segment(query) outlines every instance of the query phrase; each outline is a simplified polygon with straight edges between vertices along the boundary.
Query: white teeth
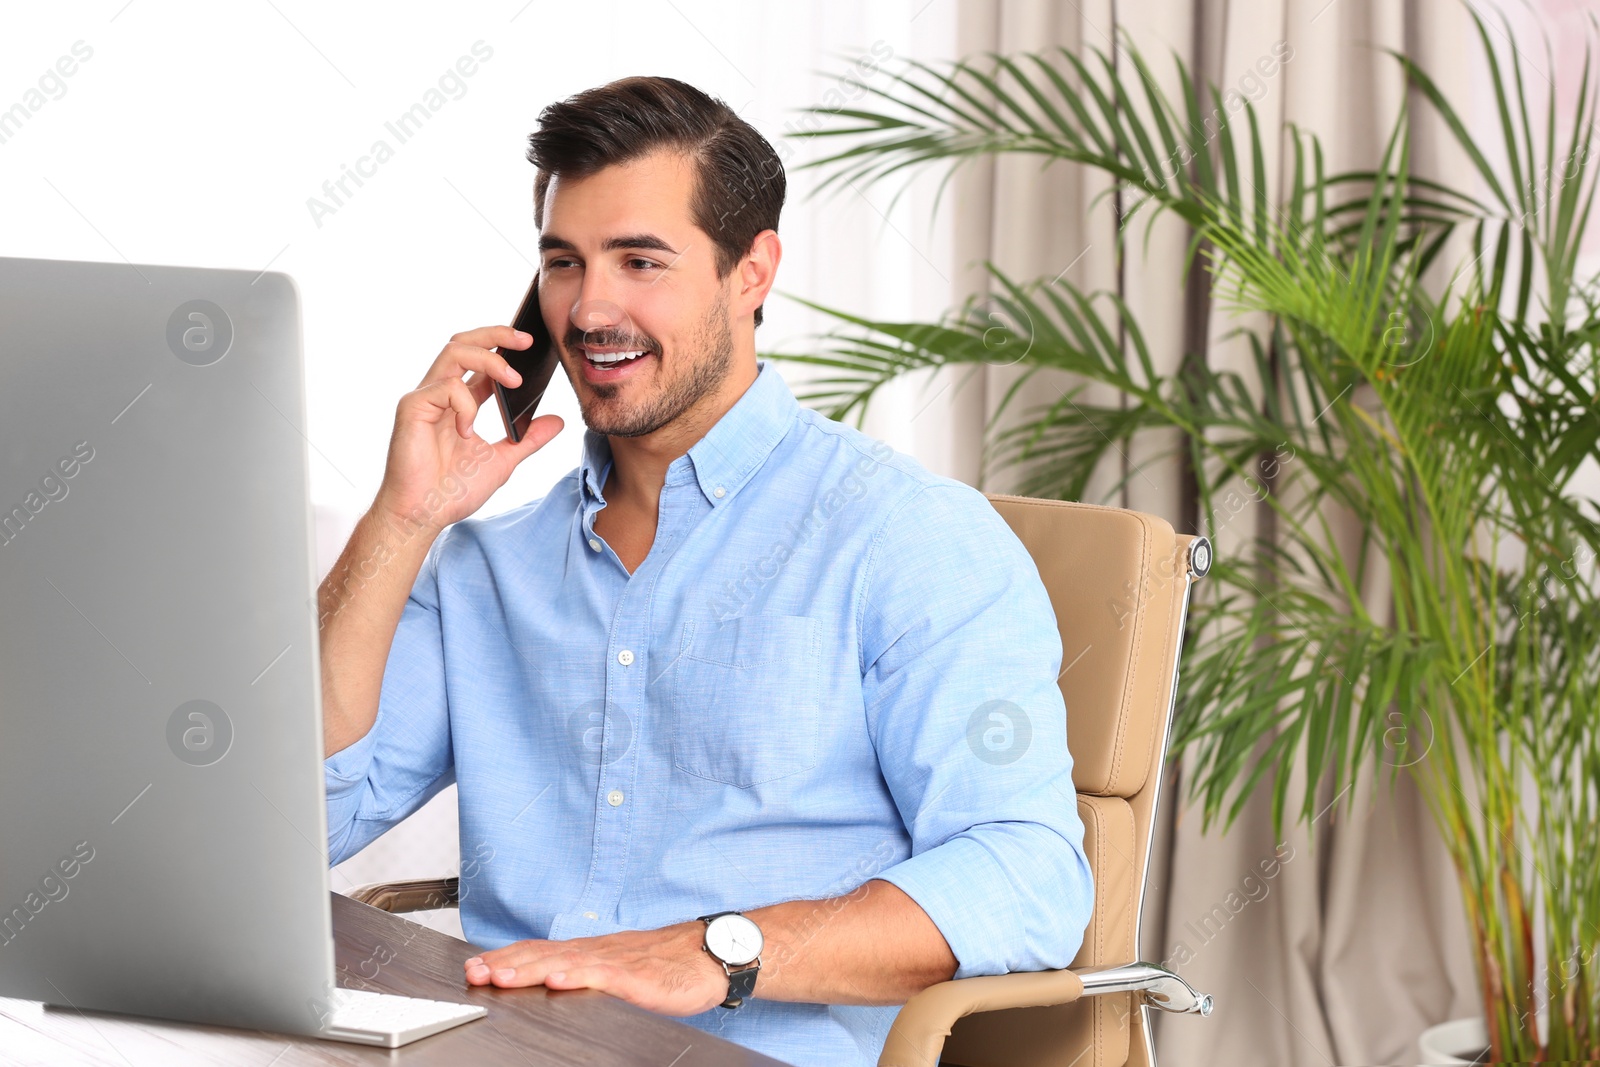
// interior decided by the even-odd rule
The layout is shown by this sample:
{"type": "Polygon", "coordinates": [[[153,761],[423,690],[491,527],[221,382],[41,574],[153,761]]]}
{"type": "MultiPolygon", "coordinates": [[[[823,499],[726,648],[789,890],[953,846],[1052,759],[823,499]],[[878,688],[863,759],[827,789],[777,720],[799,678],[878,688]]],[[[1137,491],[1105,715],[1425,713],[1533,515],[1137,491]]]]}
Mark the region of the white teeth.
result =
{"type": "Polygon", "coordinates": [[[590,352],[586,353],[589,360],[598,364],[611,364],[638,357],[644,354],[643,350],[632,352],[590,352]]]}

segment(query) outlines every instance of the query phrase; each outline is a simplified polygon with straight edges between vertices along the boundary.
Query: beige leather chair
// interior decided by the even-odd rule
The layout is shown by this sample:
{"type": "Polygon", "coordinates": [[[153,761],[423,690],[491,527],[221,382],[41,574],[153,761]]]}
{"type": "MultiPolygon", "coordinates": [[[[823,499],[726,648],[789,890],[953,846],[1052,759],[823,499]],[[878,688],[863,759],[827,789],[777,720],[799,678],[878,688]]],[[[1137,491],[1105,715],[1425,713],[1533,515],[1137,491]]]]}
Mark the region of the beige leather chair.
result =
{"type": "MultiPolygon", "coordinates": [[[[1151,837],[1177,686],[1178,662],[1192,583],[1210,569],[1212,550],[1207,539],[1177,535],[1165,520],[1123,509],[993,494],[988,498],[1031,553],[1054,605],[1064,651],[1059,683],[1065,700],[1078,803],[1096,886],[1094,910],[1080,951],[1070,970],[977,977],[937,984],[914,997],[900,1011],[879,1060],[880,1067],[1154,1067],[1148,1010],[1209,1015],[1212,1002],[1177,976],[1136,958],[1151,837]]],[[[457,904],[457,878],[364,886],[350,894],[375,906],[398,913],[457,904]]]]}

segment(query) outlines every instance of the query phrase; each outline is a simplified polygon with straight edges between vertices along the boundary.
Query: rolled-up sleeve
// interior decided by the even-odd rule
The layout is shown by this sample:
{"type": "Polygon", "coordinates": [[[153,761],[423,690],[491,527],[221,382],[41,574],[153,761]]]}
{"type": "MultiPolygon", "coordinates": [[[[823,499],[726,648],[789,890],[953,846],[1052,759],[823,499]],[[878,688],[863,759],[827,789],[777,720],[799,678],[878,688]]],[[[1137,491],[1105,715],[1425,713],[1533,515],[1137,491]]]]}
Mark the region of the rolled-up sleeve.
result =
{"type": "Polygon", "coordinates": [[[1071,778],[1064,704],[1057,682],[1063,653],[1049,597],[1028,552],[981,493],[957,482],[927,484],[895,510],[875,543],[864,577],[861,617],[863,687],[867,717],[881,769],[912,840],[911,855],[876,876],[901,888],[923,908],[944,936],[959,963],[955,978],[1068,967],[1080,947],[1093,902],[1093,885],[1071,778]]]}
{"type": "Polygon", "coordinates": [[[324,760],[330,865],[336,865],[356,854],[455,780],[446,686],[439,590],[439,560],[450,533],[448,528],[432,544],[405,605],[386,663],[376,721],[365,737],[324,760]]]}

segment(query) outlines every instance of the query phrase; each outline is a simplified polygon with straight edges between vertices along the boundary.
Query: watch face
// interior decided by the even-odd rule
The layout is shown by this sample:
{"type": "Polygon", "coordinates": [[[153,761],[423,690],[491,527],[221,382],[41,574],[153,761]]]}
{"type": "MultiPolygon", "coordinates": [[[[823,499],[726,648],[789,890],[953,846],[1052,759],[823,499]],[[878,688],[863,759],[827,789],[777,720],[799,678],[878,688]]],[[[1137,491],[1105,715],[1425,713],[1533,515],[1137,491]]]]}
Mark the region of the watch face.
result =
{"type": "Polygon", "coordinates": [[[712,920],[706,928],[705,942],[711,952],[729,966],[738,967],[754,961],[761,953],[763,946],[763,938],[758,926],[750,919],[742,915],[725,915],[712,920]]]}

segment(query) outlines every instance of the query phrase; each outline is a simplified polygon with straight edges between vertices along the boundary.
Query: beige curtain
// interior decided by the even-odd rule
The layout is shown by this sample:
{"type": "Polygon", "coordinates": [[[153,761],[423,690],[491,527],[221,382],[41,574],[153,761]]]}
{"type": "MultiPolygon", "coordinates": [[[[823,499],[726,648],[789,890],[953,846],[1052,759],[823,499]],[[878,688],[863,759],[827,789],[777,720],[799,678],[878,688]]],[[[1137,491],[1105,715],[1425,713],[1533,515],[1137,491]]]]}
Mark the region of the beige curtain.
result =
{"type": "MultiPolygon", "coordinates": [[[[1402,777],[1399,789],[1363,782],[1317,818],[1274,839],[1265,791],[1257,796],[1230,831],[1202,833],[1199,814],[1169,788],[1158,828],[1141,932],[1143,958],[1167,964],[1217,1000],[1212,1018],[1168,1017],[1157,1022],[1156,1045],[1163,1067],[1416,1063],[1416,1035],[1433,1022],[1478,1014],[1476,986],[1454,874],[1418,795],[1402,777]]],[[[1443,0],[962,0],[956,52],[1121,49],[1126,34],[1176,94],[1175,52],[1199,78],[1253,99],[1269,146],[1268,196],[1274,196],[1288,148],[1283,126],[1290,121],[1320,136],[1330,170],[1375,163],[1406,90],[1388,47],[1415,56],[1458,101],[1466,100],[1473,43],[1465,5],[1443,0]]],[[[1064,275],[1081,287],[1119,291],[1133,308],[1159,366],[1174,369],[1185,351],[1243,372],[1248,352],[1227,333],[1238,324],[1211,307],[1204,289],[1179,275],[1188,233],[1175,218],[1162,220],[1146,244],[1141,220],[1119,267],[1111,203],[1089,208],[1105,181],[1072,165],[1039,166],[1035,158],[1006,158],[963,169],[954,222],[958,296],[985,290],[984,259],[1020,279],[1064,275]]],[[[1266,530],[1255,511],[1200,520],[1175,460],[1149,460],[1171,444],[1151,439],[1106,464],[1088,498],[1161,514],[1182,531],[1209,533],[1225,554],[1266,530]],[[1124,487],[1104,496],[1134,468],[1124,487]]],[[[969,468],[954,472],[976,483],[978,435],[1016,370],[993,366],[952,394],[950,417],[969,468]]],[[[1419,121],[1413,145],[1416,172],[1459,180],[1467,171],[1443,131],[1419,121]]],[[[1051,384],[1040,382],[1031,399],[1052,401],[1051,384]]],[[[1183,787],[1183,767],[1173,766],[1169,785],[1183,787]]],[[[986,489],[1010,488],[992,478],[986,489]]]]}

